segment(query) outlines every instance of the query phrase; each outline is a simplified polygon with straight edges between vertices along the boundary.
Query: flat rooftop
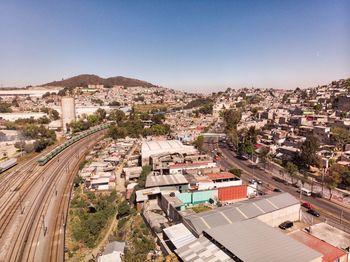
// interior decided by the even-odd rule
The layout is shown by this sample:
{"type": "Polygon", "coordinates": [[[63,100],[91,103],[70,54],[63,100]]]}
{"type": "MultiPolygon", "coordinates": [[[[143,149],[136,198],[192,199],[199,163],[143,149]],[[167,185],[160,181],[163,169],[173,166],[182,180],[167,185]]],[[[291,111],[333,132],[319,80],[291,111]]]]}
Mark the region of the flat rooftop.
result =
{"type": "Polygon", "coordinates": [[[350,234],[336,228],[325,223],[320,223],[314,225],[310,227],[310,234],[311,234],[320,239],[323,240],[336,247],[343,249],[350,247],[350,234]]]}
{"type": "Polygon", "coordinates": [[[288,235],[298,241],[309,247],[322,254],[323,256],[323,260],[324,262],[333,261],[347,254],[346,252],[310,234],[306,232],[298,230],[288,235]]]}

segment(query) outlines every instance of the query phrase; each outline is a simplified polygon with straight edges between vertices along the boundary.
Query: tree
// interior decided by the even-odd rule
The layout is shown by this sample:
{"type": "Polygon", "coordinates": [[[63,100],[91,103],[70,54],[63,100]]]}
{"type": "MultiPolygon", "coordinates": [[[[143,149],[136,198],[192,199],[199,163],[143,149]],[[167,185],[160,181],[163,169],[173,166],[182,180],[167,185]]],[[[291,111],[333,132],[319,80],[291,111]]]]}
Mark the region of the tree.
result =
{"type": "Polygon", "coordinates": [[[116,107],[121,105],[119,102],[114,100],[114,101],[111,102],[107,105],[111,106],[115,106],[116,107]]]}
{"type": "Polygon", "coordinates": [[[197,148],[199,151],[202,151],[204,142],[204,137],[203,135],[199,135],[195,141],[193,143],[197,148]]]}
{"type": "Polygon", "coordinates": [[[223,117],[226,124],[226,130],[235,129],[237,129],[237,126],[241,119],[241,112],[236,110],[231,109],[224,111],[224,115],[223,117]]]}
{"type": "Polygon", "coordinates": [[[251,141],[254,146],[257,142],[257,138],[259,131],[259,130],[254,127],[256,126],[250,126],[245,136],[245,140],[247,140],[251,141]]]}
{"type": "Polygon", "coordinates": [[[341,183],[347,186],[348,185],[350,185],[350,170],[348,167],[338,164],[334,164],[329,168],[329,172],[331,173],[335,173],[339,174],[340,178],[340,180],[338,184],[341,183]]]}
{"type": "Polygon", "coordinates": [[[295,178],[298,172],[298,167],[293,163],[289,161],[288,161],[286,165],[286,168],[287,172],[290,176],[292,180],[292,185],[294,182],[294,176],[295,178]]]}
{"type": "Polygon", "coordinates": [[[42,97],[43,98],[49,97],[51,94],[50,92],[47,92],[43,94],[42,97]]]}
{"type": "Polygon", "coordinates": [[[101,99],[97,99],[93,98],[92,100],[91,98],[92,103],[97,104],[101,106],[103,105],[103,101],[101,99]]]}
{"type": "Polygon", "coordinates": [[[228,130],[227,131],[226,135],[227,139],[228,142],[233,144],[237,148],[239,142],[239,138],[238,134],[237,129],[233,128],[228,130]]]}
{"type": "Polygon", "coordinates": [[[169,130],[170,132],[170,127],[168,125],[160,124],[156,124],[151,127],[151,134],[156,135],[164,135],[168,134],[169,130]]]}
{"type": "Polygon", "coordinates": [[[87,116],[87,120],[90,126],[94,126],[99,124],[102,120],[100,117],[100,115],[96,114],[92,114],[87,116]]]}
{"type": "Polygon", "coordinates": [[[313,105],[315,106],[313,107],[315,111],[316,115],[317,114],[322,110],[322,105],[320,104],[315,104],[317,105],[313,105]]]}
{"type": "Polygon", "coordinates": [[[60,117],[58,111],[54,109],[51,109],[50,112],[50,117],[52,120],[56,120],[60,119],[60,117]]]}
{"type": "Polygon", "coordinates": [[[336,127],[331,130],[332,136],[336,143],[336,145],[338,149],[342,149],[345,145],[346,144],[350,143],[350,131],[344,128],[336,127]]]}
{"type": "Polygon", "coordinates": [[[124,112],[120,110],[116,109],[111,111],[108,117],[108,120],[115,121],[118,123],[119,123],[125,119],[126,117],[124,112]]]}
{"type": "Polygon", "coordinates": [[[300,167],[305,167],[309,168],[312,164],[313,165],[319,166],[319,159],[316,153],[319,147],[319,142],[318,138],[312,135],[311,135],[307,137],[305,141],[301,147],[301,152],[298,161],[300,163],[300,167]]]}
{"type": "Polygon", "coordinates": [[[265,146],[261,148],[260,147],[259,153],[258,153],[260,161],[263,163],[264,167],[265,169],[268,162],[268,160],[270,149],[270,148],[266,146],[265,146]]]}
{"type": "Polygon", "coordinates": [[[126,128],[117,126],[115,125],[111,125],[108,130],[107,135],[116,140],[121,138],[125,138],[128,134],[128,132],[126,128]]]}
{"type": "Polygon", "coordinates": [[[118,209],[118,216],[119,218],[125,216],[129,215],[130,213],[130,206],[128,202],[128,201],[125,200],[119,204],[118,209]]]}
{"type": "Polygon", "coordinates": [[[165,118],[164,114],[157,114],[153,115],[151,119],[154,125],[155,124],[162,124],[164,119],[165,119],[165,118]]]}
{"type": "Polygon", "coordinates": [[[184,109],[189,109],[197,107],[204,106],[205,104],[209,104],[213,102],[211,99],[207,98],[199,98],[195,99],[191,101],[186,105],[185,104],[184,109]]]}
{"type": "Polygon", "coordinates": [[[39,124],[49,124],[50,123],[50,119],[46,117],[48,116],[45,115],[44,116],[39,118],[38,121],[39,124]]]}
{"type": "Polygon", "coordinates": [[[101,108],[100,108],[96,110],[95,114],[97,114],[99,116],[101,120],[105,119],[107,114],[106,112],[107,111],[101,108]]]}
{"type": "Polygon", "coordinates": [[[341,172],[345,171],[343,170],[344,167],[340,165],[334,164],[330,169],[328,174],[325,176],[324,181],[326,184],[326,186],[329,190],[330,195],[329,199],[331,200],[332,196],[332,189],[334,189],[338,186],[341,181],[341,172]]]}
{"type": "Polygon", "coordinates": [[[242,173],[242,170],[238,168],[234,167],[230,169],[229,172],[237,176],[237,177],[241,177],[242,173]]]}

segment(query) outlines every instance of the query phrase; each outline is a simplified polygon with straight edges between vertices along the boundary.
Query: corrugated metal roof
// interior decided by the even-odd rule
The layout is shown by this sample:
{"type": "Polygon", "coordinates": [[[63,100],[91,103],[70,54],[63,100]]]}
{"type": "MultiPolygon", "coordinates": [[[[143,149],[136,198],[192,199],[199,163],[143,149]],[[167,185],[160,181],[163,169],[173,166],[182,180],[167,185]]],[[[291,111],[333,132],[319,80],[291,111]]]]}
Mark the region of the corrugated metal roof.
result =
{"type": "Polygon", "coordinates": [[[181,223],[176,225],[163,229],[164,233],[168,236],[169,240],[173,243],[176,248],[179,248],[192,242],[196,240],[196,237],[181,223]]]}
{"type": "Polygon", "coordinates": [[[172,153],[177,152],[181,153],[190,152],[196,152],[197,150],[192,146],[183,145],[179,140],[153,140],[151,141],[144,141],[141,148],[142,154],[142,158],[147,158],[151,156],[152,155],[154,155],[162,153],[172,153]]]}
{"type": "Polygon", "coordinates": [[[323,255],[291,238],[279,231],[271,227],[257,219],[250,219],[207,230],[205,232],[218,243],[226,248],[233,255],[246,262],[266,261],[273,262],[308,262],[322,257],[323,255]]]}
{"type": "Polygon", "coordinates": [[[146,183],[146,188],[159,186],[176,185],[184,184],[188,184],[188,182],[184,175],[176,174],[178,175],[160,175],[156,176],[152,175],[147,176],[146,183]]]}
{"type": "Polygon", "coordinates": [[[192,214],[188,216],[184,217],[185,223],[189,225],[200,235],[205,229],[214,228],[223,225],[226,220],[226,224],[235,222],[251,218],[283,208],[296,204],[300,204],[298,200],[288,193],[276,193],[259,198],[253,199],[237,202],[228,206],[218,208],[208,211],[196,214],[192,214]]]}
{"type": "Polygon", "coordinates": [[[218,247],[214,244],[204,237],[201,237],[189,244],[175,250],[175,251],[183,261],[190,262],[195,262],[199,261],[204,262],[215,262],[232,261],[232,259],[218,247]]]}

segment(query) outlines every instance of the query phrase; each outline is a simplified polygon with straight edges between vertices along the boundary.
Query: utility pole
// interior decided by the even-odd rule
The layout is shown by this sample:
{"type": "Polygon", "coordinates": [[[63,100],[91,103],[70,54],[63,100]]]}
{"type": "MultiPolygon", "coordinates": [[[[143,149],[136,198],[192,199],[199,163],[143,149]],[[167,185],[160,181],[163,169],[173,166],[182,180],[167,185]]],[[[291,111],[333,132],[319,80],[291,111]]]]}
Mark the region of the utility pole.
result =
{"type": "Polygon", "coordinates": [[[322,176],[322,195],[323,197],[324,187],[324,181],[325,169],[323,169],[322,176]]]}
{"type": "Polygon", "coordinates": [[[300,188],[299,191],[300,189],[299,195],[299,199],[301,203],[302,199],[302,184],[300,184],[300,188]]]}

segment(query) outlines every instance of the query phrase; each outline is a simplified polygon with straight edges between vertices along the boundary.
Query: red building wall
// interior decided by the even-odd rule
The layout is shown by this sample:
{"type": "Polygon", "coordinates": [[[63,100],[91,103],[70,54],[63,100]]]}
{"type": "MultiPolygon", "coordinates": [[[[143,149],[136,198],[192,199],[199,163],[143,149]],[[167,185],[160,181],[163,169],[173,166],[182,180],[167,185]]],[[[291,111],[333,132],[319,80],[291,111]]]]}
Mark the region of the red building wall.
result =
{"type": "Polygon", "coordinates": [[[218,199],[221,201],[226,201],[245,198],[247,197],[247,185],[242,185],[240,186],[235,186],[219,188],[218,191],[218,199]]]}

